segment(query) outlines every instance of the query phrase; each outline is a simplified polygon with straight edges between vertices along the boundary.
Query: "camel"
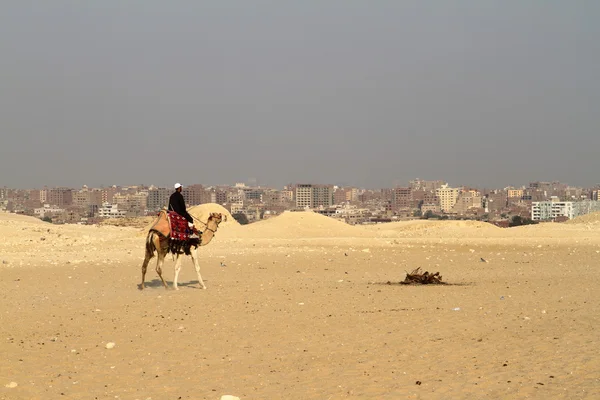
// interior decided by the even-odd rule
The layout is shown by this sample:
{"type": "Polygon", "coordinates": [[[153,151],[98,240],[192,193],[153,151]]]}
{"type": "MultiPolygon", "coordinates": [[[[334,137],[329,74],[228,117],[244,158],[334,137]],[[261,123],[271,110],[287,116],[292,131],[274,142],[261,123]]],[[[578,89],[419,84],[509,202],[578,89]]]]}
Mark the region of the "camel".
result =
{"type": "Polygon", "coordinates": [[[151,228],[148,233],[146,241],[146,247],[145,258],[142,267],[142,280],[139,288],[142,290],[146,287],[144,282],[148,264],[156,251],[157,259],[156,270],[165,288],[169,288],[162,275],[162,266],[165,258],[168,253],[173,253],[176,259],[175,266],[175,272],[173,284],[173,289],[178,290],[178,276],[181,268],[182,254],[190,255],[194,264],[198,278],[199,283],[203,289],[207,289],[200,274],[200,267],[197,254],[197,247],[207,245],[213,238],[217,230],[220,223],[228,218],[220,213],[211,213],[206,224],[200,221],[206,228],[200,233],[200,239],[192,239],[185,243],[182,247],[178,248],[173,247],[169,242],[169,237],[151,228]]]}

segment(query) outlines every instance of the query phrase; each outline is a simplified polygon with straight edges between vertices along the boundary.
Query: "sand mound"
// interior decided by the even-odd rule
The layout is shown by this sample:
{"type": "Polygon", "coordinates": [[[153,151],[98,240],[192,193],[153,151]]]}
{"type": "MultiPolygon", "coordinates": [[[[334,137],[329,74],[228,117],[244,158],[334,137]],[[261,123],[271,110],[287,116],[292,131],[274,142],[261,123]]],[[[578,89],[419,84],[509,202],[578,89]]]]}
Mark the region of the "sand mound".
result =
{"type": "Polygon", "coordinates": [[[280,238],[284,239],[301,238],[332,237],[354,237],[363,236],[365,232],[360,228],[348,225],[344,222],[312,212],[286,212],[276,217],[239,227],[229,232],[228,237],[247,238],[280,238]]]}
{"type": "Polygon", "coordinates": [[[592,213],[585,215],[581,216],[565,222],[567,224],[575,224],[573,225],[582,224],[595,224],[600,223],[600,212],[594,212],[596,213],[592,213]]]}
{"type": "Polygon", "coordinates": [[[481,229],[495,231],[501,228],[485,222],[466,220],[462,221],[450,220],[413,220],[411,221],[403,221],[393,222],[375,225],[366,225],[367,229],[371,229],[378,230],[382,229],[386,230],[409,231],[415,231],[429,229],[446,229],[450,228],[457,229],[481,229]]]}
{"type": "Polygon", "coordinates": [[[367,226],[364,229],[377,232],[382,236],[411,237],[429,237],[433,236],[446,237],[469,237],[496,236],[502,232],[502,228],[496,226],[485,222],[476,221],[434,220],[415,220],[411,221],[403,221],[367,226]]]}
{"type": "Polygon", "coordinates": [[[11,213],[0,211],[0,222],[20,222],[40,224],[48,224],[48,223],[38,218],[29,216],[11,213]]]}
{"type": "Polygon", "coordinates": [[[220,228],[231,226],[236,226],[240,224],[235,220],[227,209],[220,205],[215,203],[208,203],[204,204],[188,207],[188,212],[195,219],[199,220],[205,224],[208,220],[210,213],[220,213],[226,217],[226,221],[224,221],[220,224],[220,228]]]}

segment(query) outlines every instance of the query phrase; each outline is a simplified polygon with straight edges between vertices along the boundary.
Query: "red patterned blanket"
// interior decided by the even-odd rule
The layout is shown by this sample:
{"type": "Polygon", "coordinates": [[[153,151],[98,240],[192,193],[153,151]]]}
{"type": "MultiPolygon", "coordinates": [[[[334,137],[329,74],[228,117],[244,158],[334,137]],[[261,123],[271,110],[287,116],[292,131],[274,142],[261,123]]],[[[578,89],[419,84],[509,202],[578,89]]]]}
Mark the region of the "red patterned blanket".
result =
{"type": "Polygon", "coordinates": [[[170,236],[171,240],[184,241],[188,241],[191,232],[188,226],[188,221],[182,216],[172,211],[168,211],[171,229],[170,236]]]}

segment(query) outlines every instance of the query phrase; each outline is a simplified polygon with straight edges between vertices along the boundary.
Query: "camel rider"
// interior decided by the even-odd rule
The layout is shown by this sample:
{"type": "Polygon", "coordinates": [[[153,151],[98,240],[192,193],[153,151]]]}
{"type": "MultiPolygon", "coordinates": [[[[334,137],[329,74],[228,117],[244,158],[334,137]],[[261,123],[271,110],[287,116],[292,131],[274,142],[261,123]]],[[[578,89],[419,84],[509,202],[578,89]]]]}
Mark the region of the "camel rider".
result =
{"type": "Polygon", "coordinates": [[[189,238],[198,238],[197,230],[195,229],[192,216],[188,213],[186,207],[184,198],[182,194],[182,185],[179,183],[174,184],[175,192],[170,196],[169,201],[169,210],[173,211],[185,218],[188,222],[188,225],[192,233],[189,238]]]}

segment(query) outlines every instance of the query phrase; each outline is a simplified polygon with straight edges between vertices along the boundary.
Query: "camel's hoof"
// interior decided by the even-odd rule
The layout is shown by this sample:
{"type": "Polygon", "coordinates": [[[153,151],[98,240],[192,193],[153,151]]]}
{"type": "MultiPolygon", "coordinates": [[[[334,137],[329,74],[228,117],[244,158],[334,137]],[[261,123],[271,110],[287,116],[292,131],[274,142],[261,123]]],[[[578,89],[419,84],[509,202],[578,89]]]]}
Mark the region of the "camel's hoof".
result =
{"type": "Polygon", "coordinates": [[[142,290],[146,287],[143,285],[139,285],[138,283],[138,289],[140,290],[142,290]]]}
{"type": "Polygon", "coordinates": [[[207,288],[208,287],[204,286],[200,288],[203,290],[206,290],[207,288]]]}

